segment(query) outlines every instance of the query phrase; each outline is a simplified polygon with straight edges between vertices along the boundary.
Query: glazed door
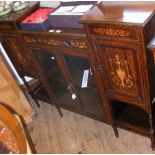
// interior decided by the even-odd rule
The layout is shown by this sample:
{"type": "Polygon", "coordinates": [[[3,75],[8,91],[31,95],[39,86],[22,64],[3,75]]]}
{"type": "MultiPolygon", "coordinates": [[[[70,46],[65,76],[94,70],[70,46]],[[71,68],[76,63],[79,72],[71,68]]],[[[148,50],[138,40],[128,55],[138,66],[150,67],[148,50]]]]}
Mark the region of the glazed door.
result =
{"type": "Polygon", "coordinates": [[[45,51],[33,50],[33,54],[38,65],[41,70],[42,74],[47,82],[48,88],[49,86],[50,92],[54,93],[56,97],[56,103],[61,107],[80,114],[89,117],[102,121],[106,121],[106,119],[102,104],[100,98],[98,91],[96,87],[95,82],[93,77],[93,73],[90,66],[89,61],[87,57],[83,57],[73,56],[65,54],[58,52],[45,51]]]}
{"type": "Polygon", "coordinates": [[[100,71],[102,72],[103,80],[105,84],[106,89],[108,96],[112,99],[118,99],[120,100],[129,102],[133,104],[140,104],[143,99],[143,92],[141,91],[143,86],[142,83],[142,77],[139,75],[142,75],[139,62],[138,49],[138,45],[134,44],[124,43],[122,43],[118,45],[118,42],[106,41],[102,41],[102,43],[96,43],[96,51],[99,62],[100,71]]]}
{"type": "Polygon", "coordinates": [[[73,81],[73,85],[74,85],[77,91],[77,94],[80,100],[80,105],[82,110],[81,112],[85,115],[89,117],[95,118],[95,119],[103,121],[104,120],[105,122],[105,114],[103,108],[97,88],[94,80],[93,73],[92,69],[89,63],[88,57],[84,57],[68,55],[63,55],[63,58],[66,65],[72,81],[73,81]]]}
{"type": "Polygon", "coordinates": [[[50,89],[50,93],[53,92],[56,99],[56,103],[59,107],[63,107],[63,108],[79,110],[79,104],[77,104],[78,100],[78,98],[75,90],[73,87],[72,83],[71,83],[67,74],[67,71],[63,64],[62,60],[60,58],[59,54],[54,52],[49,51],[45,51],[33,50],[33,54],[36,60],[38,65],[41,70],[43,77],[48,86],[46,88],[48,87],[50,89]]]}

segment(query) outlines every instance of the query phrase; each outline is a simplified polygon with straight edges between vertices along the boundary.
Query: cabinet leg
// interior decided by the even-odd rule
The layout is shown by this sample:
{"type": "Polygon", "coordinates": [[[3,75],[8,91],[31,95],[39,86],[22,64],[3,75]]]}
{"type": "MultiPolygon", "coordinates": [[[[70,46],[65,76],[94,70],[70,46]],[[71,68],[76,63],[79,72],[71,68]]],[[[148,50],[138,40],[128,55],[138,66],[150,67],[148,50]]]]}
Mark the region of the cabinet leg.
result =
{"type": "Polygon", "coordinates": [[[150,138],[152,150],[155,150],[155,139],[153,129],[152,130],[150,133],[150,138]]]}
{"type": "Polygon", "coordinates": [[[57,105],[56,104],[56,109],[57,109],[60,116],[63,117],[63,114],[60,107],[57,105]]]}
{"type": "Polygon", "coordinates": [[[51,104],[51,106],[54,105],[58,112],[61,117],[63,117],[63,114],[60,107],[56,102],[56,101],[55,97],[53,97],[49,94],[50,97],[52,101],[51,104]]]}
{"type": "Polygon", "coordinates": [[[116,126],[113,126],[113,130],[115,134],[115,135],[118,139],[119,135],[118,130],[116,126]]]}
{"type": "MultiPolygon", "coordinates": [[[[153,121],[152,114],[149,114],[149,121],[151,129],[150,132],[150,137],[152,150],[155,150],[155,141],[154,128],[153,121]]],[[[154,116],[154,115],[153,114],[153,116],[154,116]]]]}
{"type": "Polygon", "coordinates": [[[155,146],[154,142],[150,137],[151,143],[151,147],[154,152],[155,150],[155,146]]]}
{"type": "Polygon", "coordinates": [[[28,83],[23,76],[22,79],[27,89],[27,90],[33,99],[37,106],[38,107],[40,108],[40,105],[37,99],[34,94],[34,92],[32,92],[30,87],[28,83]]]}
{"type": "Polygon", "coordinates": [[[151,147],[154,152],[155,150],[155,142],[154,137],[151,136],[150,138],[151,142],[151,147]]]}

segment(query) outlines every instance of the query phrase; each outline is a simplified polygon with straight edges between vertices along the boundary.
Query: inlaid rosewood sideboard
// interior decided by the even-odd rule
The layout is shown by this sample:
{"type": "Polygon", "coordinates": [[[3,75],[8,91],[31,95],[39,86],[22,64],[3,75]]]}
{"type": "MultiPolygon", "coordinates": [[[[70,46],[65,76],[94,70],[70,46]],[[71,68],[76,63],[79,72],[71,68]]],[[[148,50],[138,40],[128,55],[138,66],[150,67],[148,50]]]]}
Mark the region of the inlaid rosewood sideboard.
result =
{"type": "Polygon", "coordinates": [[[39,7],[39,3],[32,3],[29,8],[22,12],[2,17],[0,19],[0,36],[2,44],[17,70],[20,76],[25,75],[33,77],[41,81],[44,87],[38,91],[38,97],[39,99],[55,105],[60,115],[63,116],[60,108],[64,108],[88,117],[107,123],[112,126],[117,137],[118,133],[117,127],[119,127],[150,137],[153,149],[155,147],[154,118],[154,99],[155,95],[154,80],[154,59],[151,52],[146,47],[155,34],[155,5],[149,4],[124,5],[116,6],[107,5],[102,2],[91,9],[81,17],[80,21],[83,27],[78,29],[64,28],[62,22],[62,27],[56,28],[49,27],[47,31],[25,31],[20,28],[20,22],[27,16],[39,7]],[[60,33],[48,31],[52,29],[59,30],[60,33]]]}

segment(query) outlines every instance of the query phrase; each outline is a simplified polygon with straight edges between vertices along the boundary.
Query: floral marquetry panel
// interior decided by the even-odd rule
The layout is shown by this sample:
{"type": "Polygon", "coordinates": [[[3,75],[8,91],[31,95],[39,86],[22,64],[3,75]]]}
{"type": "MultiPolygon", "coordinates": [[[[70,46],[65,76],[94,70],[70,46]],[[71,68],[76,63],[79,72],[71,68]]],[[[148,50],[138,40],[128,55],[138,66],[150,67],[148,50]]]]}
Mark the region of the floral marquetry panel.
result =
{"type": "Polygon", "coordinates": [[[11,54],[14,58],[15,56],[16,61],[20,64],[18,65],[22,65],[24,67],[28,67],[29,64],[27,63],[29,62],[28,59],[29,59],[23,52],[19,45],[19,43],[17,39],[15,38],[7,38],[5,41],[7,45],[7,46],[10,50],[10,56],[11,54]]]}
{"type": "Polygon", "coordinates": [[[124,48],[126,47],[99,46],[99,54],[101,61],[102,71],[107,82],[106,88],[108,92],[115,94],[121,94],[123,95],[132,96],[138,97],[142,94],[139,92],[140,88],[139,90],[140,83],[141,81],[136,79],[140,79],[140,78],[138,74],[137,53],[136,49],[124,48]]]}
{"type": "Polygon", "coordinates": [[[4,48],[7,53],[13,64],[16,68],[18,71],[19,72],[23,71],[27,73],[29,74],[27,75],[32,75],[32,77],[35,73],[36,75],[35,70],[34,63],[33,59],[28,50],[28,48],[23,49],[24,45],[23,46],[21,41],[20,43],[20,39],[16,37],[6,37],[3,42],[3,44],[2,42],[4,48]]]}

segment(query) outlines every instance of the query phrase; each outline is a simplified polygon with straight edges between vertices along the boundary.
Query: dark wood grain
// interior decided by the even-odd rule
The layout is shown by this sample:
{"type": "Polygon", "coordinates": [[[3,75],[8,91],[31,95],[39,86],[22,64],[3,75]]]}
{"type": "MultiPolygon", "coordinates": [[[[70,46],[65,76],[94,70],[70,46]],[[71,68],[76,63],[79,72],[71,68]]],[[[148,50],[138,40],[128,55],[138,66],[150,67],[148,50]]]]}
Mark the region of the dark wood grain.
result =
{"type": "MultiPolygon", "coordinates": [[[[82,91],[77,85],[77,77],[80,73],[78,69],[82,68],[82,63],[78,66],[78,58],[85,59],[88,61],[93,75],[94,82],[96,92],[99,94],[101,104],[100,107],[103,113],[102,118],[98,120],[108,123],[112,126],[117,136],[117,127],[122,127],[129,130],[143,134],[145,134],[150,137],[153,148],[155,145],[154,122],[154,107],[152,103],[155,93],[155,82],[153,82],[155,78],[155,55],[146,47],[155,34],[154,26],[155,22],[155,17],[154,13],[155,7],[152,3],[145,4],[135,4],[125,5],[121,4],[116,6],[109,2],[101,2],[85,14],[81,19],[81,23],[83,24],[83,28],[79,29],[65,28],[61,28],[62,32],[60,33],[50,33],[51,26],[45,31],[27,31],[21,30],[19,24],[26,16],[30,14],[39,7],[39,3],[32,3],[29,8],[23,11],[23,12],[0,18],[0,39],[15,67],[21,76],[24,75],[35,77],[41,81],[47,92],[41,91],[40,99],[46,100],[55,105],[61,115],[61,108],[65,108],[72,111],[85,115],[92,118],[98,114],[99,110],[94,110],[93,117],[84,113],[81,105],[82,101],[80,99],[79,95],[82,91]],[[59,69],[62,76],[61,82],[57,83],[57,90],[55,91],[54,85],[51,87],[55,80],[58,81],[58,79],[52,77],[54,73],[51,66],[47,63],[50,56],[54,57],[57,64],[57,73],[59,69]],[[71,101],[63,99],[65,103],[60,105],[58,104],[61,98],[60,94],[64,91],[67,95],[70,93],[67,88],[71,91],[76,92],[78,96],[76,101],[77,105],[72,104],[68,105],[66,103],[71,101]],[[67,63],[67,56],[68,60],[75,59],[75,63],[67,63]],[[78,67],[73,69],[72,68],[76,62],[78,67]],[[48,73],[50,78],[51,76],[50,83],[47,79],[48,73]],[[115,114],[117,114],[117,118],[116,120],[115,114]],[[73,70],[77,71],[74,74],[73,70]],[[57,100],[57,96],[60,98],[57,100]]],[[[87,99],[87,103],[83,108],[88,107],[88,111],[92,107],[88,104],[90,100],[88,93],[85,97],[87,99]]],[[[155,53],[155,47],[153,40],[148,47],[155,53]]]]}

